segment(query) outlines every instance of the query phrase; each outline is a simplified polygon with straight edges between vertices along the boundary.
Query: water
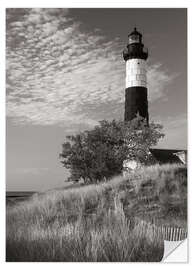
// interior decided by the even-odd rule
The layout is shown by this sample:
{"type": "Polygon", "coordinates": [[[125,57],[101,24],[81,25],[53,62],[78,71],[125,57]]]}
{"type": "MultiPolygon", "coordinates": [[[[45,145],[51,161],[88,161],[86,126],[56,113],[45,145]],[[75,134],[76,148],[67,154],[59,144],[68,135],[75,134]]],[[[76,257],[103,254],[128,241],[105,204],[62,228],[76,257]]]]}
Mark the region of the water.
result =
{"type": "Polygon", "coordinates": [[[17,203],[22,201],[27,200],[34,194],[36,193],[33,191],[9,191],[7,192],[6,193],[6,203],[7,207],[9,205],[13,205],[17,203]]]}

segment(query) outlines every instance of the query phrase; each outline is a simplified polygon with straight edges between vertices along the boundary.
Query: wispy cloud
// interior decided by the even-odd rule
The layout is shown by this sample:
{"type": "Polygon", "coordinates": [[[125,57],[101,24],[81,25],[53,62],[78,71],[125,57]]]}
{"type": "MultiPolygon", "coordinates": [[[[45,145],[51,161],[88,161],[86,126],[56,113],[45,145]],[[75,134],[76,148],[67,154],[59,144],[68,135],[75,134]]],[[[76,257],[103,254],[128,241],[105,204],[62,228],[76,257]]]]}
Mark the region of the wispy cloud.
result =
{"type": "Polygon", "coordinates": [[[177,74],[172,74],[163,68],[161,63],[157,63],[150,66],[149,66],[147,75],[148,85],[148,90],[151,103],[152,102],[156,100],[165,96],[167,92],[167,86],[172,82],[175,77],[176,79],[177,74]]]}
{"type": "MultiPolygon", "coordinates": [[[[6,63],[7,69],[7,116],[11,117],[16,123],[29,123],[39,125],[59,124],[64,126],[77,125],[83,124],[89,126],[95,125],[97,121],[106,117],[114,117],[119,113],[121,105],[123,108],[125,81],[125,66],[121,56],[121,52],[125,44],[117,38],[109,41],[100,29],[95,29],[91,32],[85,31],[81,23],[73,18],[68,10],[64,9],[7,9],[7,59],[6,63]]],[[[150,100],[153,101],[164,96],[167,84],[172,81],[173,75],[167,73],[160,64],[155,64],[149,67],[148,74],[150,100]]]]}

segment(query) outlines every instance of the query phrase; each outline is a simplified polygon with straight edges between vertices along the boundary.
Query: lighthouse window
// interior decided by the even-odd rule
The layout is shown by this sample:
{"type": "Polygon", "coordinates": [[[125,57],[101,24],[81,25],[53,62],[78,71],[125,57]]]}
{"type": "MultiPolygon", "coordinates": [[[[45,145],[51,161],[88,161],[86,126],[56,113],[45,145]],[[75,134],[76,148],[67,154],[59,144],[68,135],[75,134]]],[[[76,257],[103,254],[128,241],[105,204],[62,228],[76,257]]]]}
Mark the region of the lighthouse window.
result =
{"type": "Polygon", "coordinates": [[[129,38],[129,44],[134,43],[138,43],[139,41],[139,35],[131,35],[129,38]]]}

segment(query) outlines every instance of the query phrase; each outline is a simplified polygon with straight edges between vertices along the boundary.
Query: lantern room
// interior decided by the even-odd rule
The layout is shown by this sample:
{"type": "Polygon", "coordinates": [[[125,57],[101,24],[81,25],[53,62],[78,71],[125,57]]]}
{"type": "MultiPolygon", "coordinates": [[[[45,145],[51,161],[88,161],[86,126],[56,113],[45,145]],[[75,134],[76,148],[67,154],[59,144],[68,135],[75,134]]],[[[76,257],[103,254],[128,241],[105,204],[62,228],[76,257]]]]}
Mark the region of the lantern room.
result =
{"type": "Polygon", "coordinates": [[[148,56],[148,52],[146,48],[144,48],[144,46],[142,42],[142,35],[140,32],[139,33],[135,27],[134,29],[128,36],[128,42],[126,47],[123,52],[123,57],[125,61],[129,60],[130,59],[141,59],[146,60],[148,56]]]}

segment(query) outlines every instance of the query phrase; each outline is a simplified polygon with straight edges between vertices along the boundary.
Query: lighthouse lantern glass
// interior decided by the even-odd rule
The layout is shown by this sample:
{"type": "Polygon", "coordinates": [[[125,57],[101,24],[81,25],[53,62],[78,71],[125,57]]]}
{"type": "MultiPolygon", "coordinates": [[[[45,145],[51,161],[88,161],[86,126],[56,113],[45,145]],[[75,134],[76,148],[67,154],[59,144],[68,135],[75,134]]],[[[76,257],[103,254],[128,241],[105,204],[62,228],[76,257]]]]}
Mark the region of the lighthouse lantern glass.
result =
{"type": "Polygon", "coordinates": [[[139,35],[135,34],[131,35],[129,37],[129,44],[135,43],[139,43],[140,42],[140,38],[139,35]]]}

